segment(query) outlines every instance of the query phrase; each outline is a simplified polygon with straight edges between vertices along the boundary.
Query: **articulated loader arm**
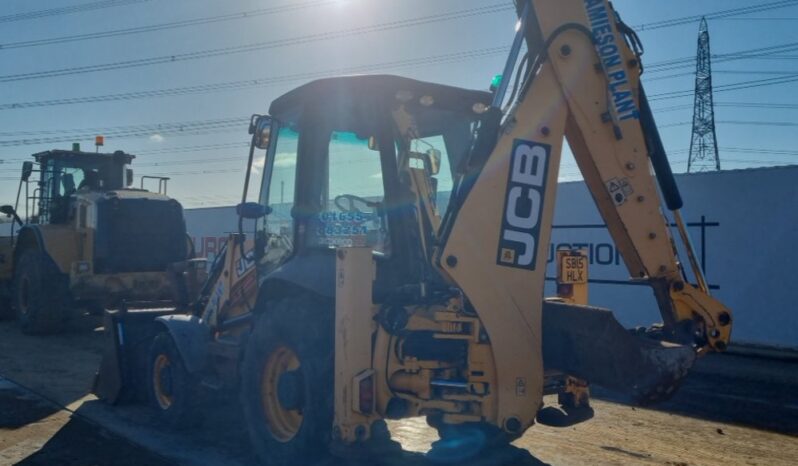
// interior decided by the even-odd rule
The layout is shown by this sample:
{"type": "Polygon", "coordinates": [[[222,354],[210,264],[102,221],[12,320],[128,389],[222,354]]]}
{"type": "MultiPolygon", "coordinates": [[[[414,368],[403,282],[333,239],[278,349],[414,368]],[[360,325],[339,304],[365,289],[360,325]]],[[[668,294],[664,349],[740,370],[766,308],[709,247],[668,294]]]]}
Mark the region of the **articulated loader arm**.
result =
{"type": "MultiPolygon", "coordinates": [[[[697,266],[678,210],[682,204],[639,78],[642,69],[637,36],[622,23],[607,0],[518,0],[519,31],[492,108],[484,114],[479,134],[441,229],[442,246],[436,253],[437,265],[467,296],[491,338],[499,390],[496,417],[499,424],[530,425],[541,394],[543,357],[539,356],[541,346],[574,375],[656,399],[656,393],[668,395],[701,352],[725,349],[731,332],[730,311],[709,295],[701,271],[697,266]],[[587,185],[633,278],[652,285],[665,324],[657,338],[640,338],[625,331],[606,311],[584,307],[585,314],[570,312],[550,303],[541,306],[563,139],[567,138],[587,185]],[[657,188],[657,180],[668,208],[673,211],[698,284],[689,284],[679,262],[657,188]],[[529,50],[514,83],[509,83],[524,39],[529,50]],[[529,354],[522,365],[517,358],[529,354]]],[[[546,367],[553,366],[547,353],[546,367]]]]}

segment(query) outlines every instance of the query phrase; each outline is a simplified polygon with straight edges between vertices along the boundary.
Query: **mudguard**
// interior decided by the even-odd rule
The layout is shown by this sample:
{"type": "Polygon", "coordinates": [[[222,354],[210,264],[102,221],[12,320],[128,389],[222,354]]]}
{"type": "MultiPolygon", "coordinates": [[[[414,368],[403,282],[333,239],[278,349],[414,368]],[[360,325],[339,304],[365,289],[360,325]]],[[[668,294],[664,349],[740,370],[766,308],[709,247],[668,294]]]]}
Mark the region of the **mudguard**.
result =
{"type": "Polygon", "coordinates": [[[178,314],[176,315],[167,315],[156,318],[156,322],[162,324],[171,335],[179,352],[187,371],[191,373],[196,373],[200,371],[204,368],[207,361],[208,347],[210,340],[210,329],[202,323],[199,317],[191,315],[178,314]]]}
{"type": "Polygon", "coordinates": [[[543,307],[543,356],[546,369],[554,369],[631,397],[642,405],[670,397],[695,362],[696,354],[693,347],[666,342],[632,333],[617,322],[609,310],[593,307],[568,304],[554,301],[545,301],[543,307]]]}
{"type": "Polygon", "coordinates": [[[320,296],[331,298],[335,296],[335,255],[329,251],[310,251],[295,257],[279,267],[265,277],[262,287],[261,294],[265,293],[271,299],[276,299],[284,288],[281,284],[288,283],[310,291],[320,296]]]}

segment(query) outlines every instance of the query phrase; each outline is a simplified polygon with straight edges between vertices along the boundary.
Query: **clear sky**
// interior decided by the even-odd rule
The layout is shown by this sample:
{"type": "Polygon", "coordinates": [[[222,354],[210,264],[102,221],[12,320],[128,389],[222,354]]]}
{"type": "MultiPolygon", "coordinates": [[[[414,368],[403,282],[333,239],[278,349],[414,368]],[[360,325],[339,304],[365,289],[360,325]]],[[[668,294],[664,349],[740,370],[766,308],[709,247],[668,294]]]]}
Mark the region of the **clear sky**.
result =
{"type": "MultiPolygon", "coordinates": [[[[123,150],[139,155],[134,164],[136,173],[171,175],[170,193],[188,207],[232,204],[239,197],[248,140],[246,120],[250,114],[266,112],[270,100],[311,78],[329,74],[381,71],[471,88],[485,88],[502,67],[505,49],[511,42],[515,17],[508,0],[114,0],[119,6],[91,9],[82,7],[100,0],[3,0],[0,9],[0,191],[4,203],[14,201],[21,162],[37,151],[69,147],[74,140],[90,151],[94,134],[106,134],[106,151],[123,150]],[[157,29],[162,24],[257,11],[244,18],[84,40],[56,40],[42,44],[41,40],[96,33],[118,34],[129,28],[157,29]],[[77,6],[85,11],[34,18],[18,15],[30,12],[77,6]],[[127,66],[133,61],[154,59],[159,63],[143,66],[127,66]],[[168,96],[140,98],[141,94],[165,90],[168,96]],[[214,89],[186,94],[185,89],[209,85],[214,89]],[[85,67],[110,64],[117,69],[96,71],[85,67]],[[262,44],[257,50],[240,51],[241,45],[262,44]],[[79,103],[57,106],[66,99],[79,99],[79,103]]],[[[798,155],[795,136],[798,125],[798,4],[797,0],[786,7],[709,21],[713,55],[737,59],[714,62],[717,130],[723,168],[730,169],[791,163],[798,155]],[[739,52],[773,46],[786,46],[770,55],[748,54],[740,56],[739,52]],[[740,89],[722,87],[740,83],[740,89]]],[[[637,28],[646,49],[644,61],[651,69],[643,77],[649,96],[665,95],[651,102],[675,171],[685,171],[691,130],[694,60],[699,22],[695,20],[677,26],[654,29],[637,28]],[[690,60],[671,70],[662,63],[677,59],[690,60]]],[[[773,2],[769,0],[614,0],[614,4],[628,24],[635,26],[773,2]]],[[[563,159],[562,179],[579,177],[572,159],[563,159]]]]}

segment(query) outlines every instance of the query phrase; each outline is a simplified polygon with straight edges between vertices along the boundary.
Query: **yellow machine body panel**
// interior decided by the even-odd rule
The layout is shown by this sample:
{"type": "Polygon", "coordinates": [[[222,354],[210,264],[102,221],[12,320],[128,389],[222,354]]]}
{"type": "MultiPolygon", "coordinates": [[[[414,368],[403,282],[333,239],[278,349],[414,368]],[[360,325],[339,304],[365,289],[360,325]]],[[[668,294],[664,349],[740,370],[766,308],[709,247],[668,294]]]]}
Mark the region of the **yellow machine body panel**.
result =
{"type": "Polygon", "coordinates": [[[227,239],[227,245],[224,250],[222,270],[211,290],[211,294],[203,311],[203,318],[212,326],[226,319],[231,319],[251,311],[255,304],[258,288],[256,268],[256,262],[251,256],[254,242],[250,239],[244,240],[243,249],[245,253],[242,257],[241,237],[237,234],[230,234],[227,239]]]}
{"type": "Polygon", "coordinates": [[[37,227],[40,233],[40,237],[43,243],[44,249],[58,267],[62,273],[69,274],[72,268],[72,264],[77,261],[82,260],[80,252],[87,250],[84,246],[84,241],[86,237],[83,233],[79,232],[71,225],[41,225],[37,227]]]}
{"type": "Polygon", "coordinates": [[[498,410],[496,420],[502,426],[511,419],[520,420],[519,430],[533,424],[542,394],[543,365],[541,351],[541,306],[545,276],[545,268],[552,223],[562,141],[565,126],[566,110],[556,92],[557,85],[551,72],[542,71],[535,83],[540,92],[533,90],[528,104],[520,108],[516,118],[521,122],[500,138],[461,210],[440,258],[442,269],[465,294],[477,311],[491,340],[497,375],[498,410]],[[536,231],[538,237],[526,236],[527,249],[519,250],[499,246],[504,239],[515,239],[516,225],[536,231]],[[525,218],[514,218],[515,204],[523,193],[532,202],[525,218]]]}

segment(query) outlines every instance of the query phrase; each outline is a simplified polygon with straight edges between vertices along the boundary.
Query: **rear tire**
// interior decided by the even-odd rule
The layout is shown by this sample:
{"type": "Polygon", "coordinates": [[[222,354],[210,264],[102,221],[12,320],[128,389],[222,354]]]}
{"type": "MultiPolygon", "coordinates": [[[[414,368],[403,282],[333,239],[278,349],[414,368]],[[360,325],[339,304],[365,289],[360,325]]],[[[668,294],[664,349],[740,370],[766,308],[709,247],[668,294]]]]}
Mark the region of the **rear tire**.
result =
{"type": "Polygon", "coordinates": [[[63,332],[66,322],[71,318],[71,298],[69,290],[68,277],[60,272],[50,258],[44,253],[37,249],[30,249],[23,252],[16,267],[14,275],[14,284],[12,289],[14,301],[14,305],[22,331],[27,334],[51,334],[63,332]]]}
{"type": "Polygon", "coordinates": [[[195,415],[199,410],[192,409],[196,399],[193,381],[184,364],[172,337],[168,332],[161,332],[155,338],[151,346],[148,361],[148,373],[147,385],[149,402],[163,422],[174,429],[186,428],[191,421],[196,421],[195,415]]]}
{"type": "Polygon", "coordinates": [[[334,360],[333,305],[305,296],[280,300],[264,315],[259,318],[249,338],[242,366],[241,397],[246,421],[252,445],[260,461],[273,466],[308,464],[326,455],[329,449],[333,419],[334,360]]]}

